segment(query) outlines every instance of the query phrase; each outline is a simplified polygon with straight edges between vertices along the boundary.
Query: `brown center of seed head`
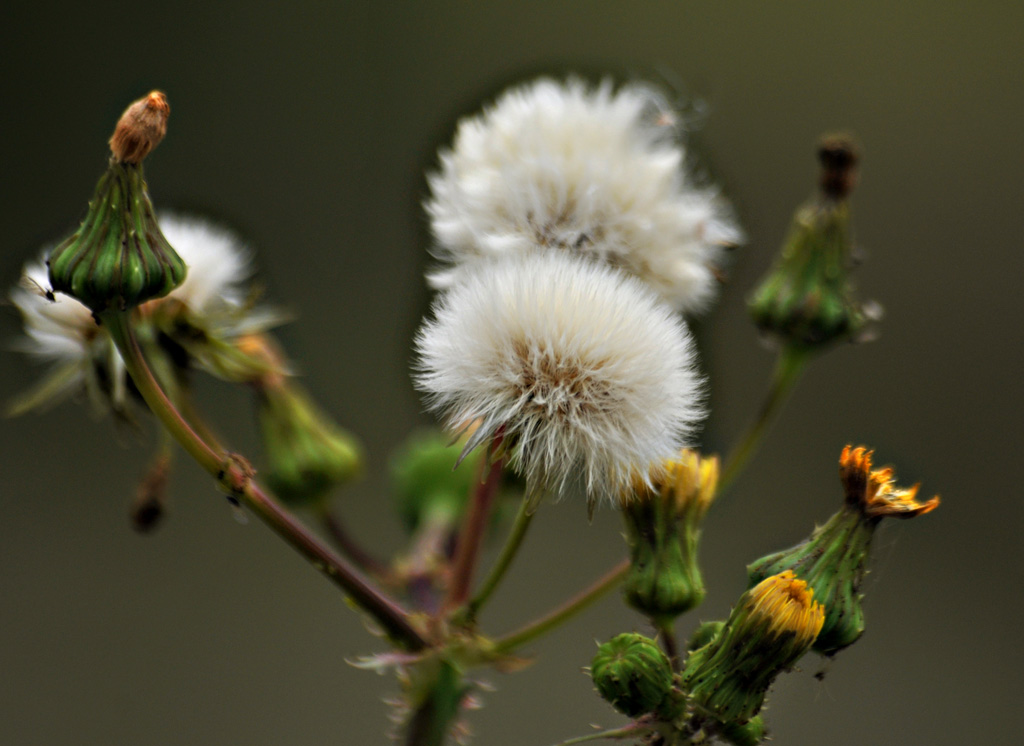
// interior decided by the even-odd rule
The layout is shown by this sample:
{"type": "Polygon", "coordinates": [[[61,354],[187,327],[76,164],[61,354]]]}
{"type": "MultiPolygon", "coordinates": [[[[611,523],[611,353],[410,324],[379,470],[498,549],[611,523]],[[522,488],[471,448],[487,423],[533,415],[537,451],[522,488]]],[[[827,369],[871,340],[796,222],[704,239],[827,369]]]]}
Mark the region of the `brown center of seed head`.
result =
{"type": "Polygon", "coordinates": [[[123,113],[109,142],[113,156],[118,161],[137,165],[159,144],[165,135],[170,108],[166,98],[162,92],[154,90],[144,97],[131,104],[123,113]]]}

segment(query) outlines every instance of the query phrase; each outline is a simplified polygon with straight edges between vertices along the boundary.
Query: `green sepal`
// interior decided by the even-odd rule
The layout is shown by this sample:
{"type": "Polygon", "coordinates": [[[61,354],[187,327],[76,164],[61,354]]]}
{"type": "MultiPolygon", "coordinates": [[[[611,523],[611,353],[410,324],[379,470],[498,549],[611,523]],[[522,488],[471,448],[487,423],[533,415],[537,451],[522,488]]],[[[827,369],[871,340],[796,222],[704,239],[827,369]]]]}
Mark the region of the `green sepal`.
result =
{"type": "Polygon", "coordinates": [[[632,717],[637,717],[647,713],[656,713],[663,719],[671,719],[677,716],[681,700],[673,696],[673,673],[670,661],[655,641],[635,633],[624,633],[601,645],[591,665],[591,677],[601,697],[621,712],[632,717]]]}
{"type": "Polygon", "coordinates": [[[851,338],[863,328],[865,319],[859,305],[854,301],[848,277],[852,248],[848,201],[823,196],[797,210],[787,239],[773,268],[749,299],[748,304],[752,319],[760,329],[774,334],[798,347],[818,347],[841,338],[851,338]]]}
{"type": "Polygon", "coordinates": [[[356,477],[361,473],[363,460],[362,449],[355,437],[335,424],[327,415],[319,410],[302,390],[290,380],[258,388],[258,414],[267,461],[267,468],[264,475],[269,486],[284,501],[292,505],[307,506],[325,499],[333,488],[356,477]]]}
{"type": "Polygon", "coordinates": [[[623,593],[627,604],[649,617],[659,626],[670,624],[675,618],[700,604],[706,593],[701,572],[697,560],[697,550],[700,534],[697,524],[698,517],[686,515],[697,510],[688,505],[683,507],[681,514],[675,501],[656,494],[652,494],[632,500],[622,508],[631,555],[630,569],[623,583],[623,593]]]}
{"type": "Polygon", "coordinates": [[[461,464],[455,468],[462,447],[451,443],[449,438],[437,431],[424,431],[413,434],[397,451],[391,461],[391,472],[395,505],[404,526],[412,533],[428,520],[448,520],[453,523],[461,516],[479,473],[481,459],[486,458],[486,449],[477,449],[469,453],[461,464]]]}
{"type": "Polygon", "coordinates": [[[845,507],[812,533],[810,538],[794,547],[762,558],[748,565],[748,587],[752,587],[766,578],[790,569],[814,591],[814,597],[825,609],[825,621],[812,649],[824,655],[832,655],[855,642],[864,633],[865,623],[859,589],[865,573],[871,540],[878,521],[866,520],[856,508],[845,507]]]}
{"type": "Polygon", "coordinates": [[[734,746],[755,746],[764,741],[767,735],[767,729],[762,718],[758,714],[745,723],[721,723],[717,732],[718,736],[734,746]]]}
{"type": "Polygon", "coordinates": [[[166,295],[183,282],[187,271],[186,266],[161,232],[144,182],[142,166],[112,160],[99,181],[87,215],[77,232],[53,249],[48,260],[50,282],[53,290],[72,296],[98,314],[108,309],[120,311],[166,295]]]}

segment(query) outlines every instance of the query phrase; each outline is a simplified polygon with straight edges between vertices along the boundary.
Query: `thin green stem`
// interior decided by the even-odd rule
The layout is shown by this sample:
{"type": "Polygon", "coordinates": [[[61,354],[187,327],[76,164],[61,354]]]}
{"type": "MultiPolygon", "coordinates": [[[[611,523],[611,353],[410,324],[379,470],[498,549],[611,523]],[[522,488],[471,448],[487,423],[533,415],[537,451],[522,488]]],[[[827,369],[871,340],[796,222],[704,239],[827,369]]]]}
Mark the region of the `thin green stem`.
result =
{"type": "Polygon", "coordinates": [[[605,730],[559,742],[552,746],[571,746],[592,741],[603,739],[619,739],[635,737],[649,730],[647,726],[635,723],[620,728],[605,730]]]}
{"type": "Polygon", "coordinates": [[[368,552],[349,532],[343,521],[325,503],[319,508],[318,513],[322,524],[338,549],[364,571],[379,578],[384,578],[390,573],[389,568],[382,562],[368,552]]]}
{"type": "Polygon", "coordinates": [[[209,446],[183,418],[154,377],[137,343],[128,313],[107,311],[101,315],[101,321],[107,328],[125,363],[126,369],[149,408],[178,443],[210,474],[235,497],[243,502],[276,532],[310,561],[313,566],[346,592],[353,601],[373,617],[395,641],[410,650],[422,650],[428,643],[410,621],[408,613],[380,590],[354,567],[324,544],[301,523],[251,480],[241,459],[209,446]]]}
{"type": "Polygon", "coordinates": [[[467,609],[469,618],[474,620],[480,608],[484,605],[501,581],[516,555],[525,537],[535,511],[529,510],[529,501],[524,498],[521,502],[518,512],[505,544],[495,564],[474,597],[469,603],[467,609]]]}
{"type": "Polygon", "coordinates": [[[659,638],[667,656],[671,663],[673,670],[679,671],[681,662],[679,654],[677,641],[672,621],[662,621],[655,624],[659,638]]]}
{"type": "Polygon", "coordinates": [[[545,634],[588,607],[614,588],[630,569],[630,559],[625,559],[590,586],[544,616],[528,624],[517,631],[496,640],[494,650],[498,654],[510,653],[520,646],[545,634]]]}
{"type": "Polygon", "coordinates": [[[780,351],[771,387],[756,417],[730,452],[725,461],[718,487],[719,498],[728,489],[756,451],[768,427],[774,419],[795,384],[799,379],[811,354],[809,350],[786,345],[780,351]]]}
{"type": "MultiPolygon", "coordinates": [[[[468,598],[473,574],[477,564],[485,532],[488,525],[500,482],[504,459],[500,457],[491,463],[486,455],[480,462],[482,480],[478,479],[469,500],[469,505],[457,541],[454,559],[451,583],[445,603],[445,609],[452,610],[461,607],[468,598]]],[[[500,448],[501,435],[496,435],[493,444],[494,449],[500,448]]]]}

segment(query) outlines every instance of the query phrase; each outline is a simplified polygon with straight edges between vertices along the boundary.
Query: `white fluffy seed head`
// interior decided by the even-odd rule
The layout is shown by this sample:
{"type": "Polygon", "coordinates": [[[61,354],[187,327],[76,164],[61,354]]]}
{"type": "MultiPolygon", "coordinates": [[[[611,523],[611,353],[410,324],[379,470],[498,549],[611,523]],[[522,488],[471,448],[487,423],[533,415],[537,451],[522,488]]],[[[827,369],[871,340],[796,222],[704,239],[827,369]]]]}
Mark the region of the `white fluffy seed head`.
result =
{"type": "MultiPolygon", "coordinates": [[[[97,324],[86,306],[70,296],[59,293],[49,293],[48,273],[44,260],[25,264],[20,284],[9,293],[11,300],[21,313],[26,336],[15,344],[18,348],[34,356],[54,362],[47,399],[25,398],[31,407],[48,403],[85,387],[97,407],[110,406],[116,411],[124,411],[127,404],[127,380],[122,360],[105,329],[97,324]]],[[[193,320],[210,320],[213,326],[223,326],[221,312],[241,311],[245,300],[245,284],[252,272],[248,252],[232,232],[201,220],[164,213],[159,216],[160,229],[188,266],[187,279],[166,297],[150,301],[144,307],[151,310],[172,299],[180,302],[188,309],[193,320]]],[[[257,319],[271,318],[264,313],[248,314],[257,319]]],[[[244,328],[244,319],[231,321],[239,328],[244,328]]]]}
{"type": "Polygon", "coordinates": [[[593,89],[577,79],[564,83],[545,79],[505,92],[490,109],[459,123],[452,148],[440,152],[440,170],[429,177],[431,195],[426,204],[436,244],[435,254],[445,265],[427,277],[435,289],[449,288],[462,273],[481,261],[504,255],[562,249],[625,269],[647,283],[676,308],[690,313],[704,309],[716,293],[715,268],[723,246],[740,242],[740,233],[715,188],[697,188],[683,172],[684,153],[675,137],[674,118],[667,116],[663,97],[649,87],[630,85],[615,91],[608,81],[593,89]]]}
{"type": "Polygon", "coordinates": [[[200,219],[185,217],[170,213],[161,213],[159,217],[160,229],[188,267],[185,281],[168,295],[184,303],[195,313],[201,315],[215,305],[239,306],[245,300],[245,284],[252,275],[251,253],[231,231],[200,219]]]}
{"type": "Polygon", "coordinates": [[[472,442],[481,442],[500,430],[513,448],[513,466],[525,476],[532,492],[539,488],[561,492],[569,482],[582,481],[590,499],[616,498],[633,475],[676,454],[703,415],[700,378],[694,368],[692,341],[684,324],[648,287],[618,271],[557,251],[530,257],[514,256],[479,266],[435,301],[434,319],[425,323],[417,337],[417,386],[424,391],[430,408],[443,414],[452,429],[477,420],[481,421],[472,442]]]}

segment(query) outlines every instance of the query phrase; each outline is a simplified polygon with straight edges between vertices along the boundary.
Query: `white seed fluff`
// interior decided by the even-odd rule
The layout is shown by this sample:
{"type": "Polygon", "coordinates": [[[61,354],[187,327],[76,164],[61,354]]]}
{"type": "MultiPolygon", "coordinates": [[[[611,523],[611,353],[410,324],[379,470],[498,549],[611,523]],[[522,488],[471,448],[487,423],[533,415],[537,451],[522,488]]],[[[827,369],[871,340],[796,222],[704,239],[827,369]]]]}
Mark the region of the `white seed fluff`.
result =
{"type": "Polygon", "coordinates": [[[435,253],[444,265],[427,277],[435,289],[449,288],[465,270],[480,261],[511,254],[562,248],[623,269],[649,284],[676,309],[694,313],[707,307],[716,292],[715,267],[724,246],[741,241],[741,235],[715,188],[697,188],[683,171],[684,155],[662,97],[651,88],[632,84],[615,91],[608,81],[593,89],[577,79],[564,83],[545,79],[505,92],[490,109],[459,123],[452,148],[440,151],[440,170],[429,177],[431,195],[425,203],[436,244],[435,253]]]}
{"type": "Polygon", "coordinates": [[[500,429],[513,448],[513,467],[526,477],[529,487],[562,492],[569,482],[582,481],[590,500],[615,497],[634,472],[674,456],[703,416],[700,377],[695,370],[693,344],[683,321],[644,284],[620,272],[564,253],[548,252],[534,256],[513,256],[480,266],[435,300],[433,319],[424,324],[415,340],[418,354],[416,382],[431,409],[443,414],[452,429],[480,419],[481,423],[470,443],[480,443],[500,429]]]}
{"type": "Polygon", "coordinates": [[[168,295],[186,304],[195,314],[202,314],[214,305],[239,306],[245,299],[245,284],[252,274],[251,254],[236,235],[227,229],[200,219],[179,216],[171,213],[161,213],[158,218],[161,231],[188,267],[185,281],[168,295]]]}
{"type": "MultiPolygon", "coordinates": [[[[48,271],[43,260],[25,264],[21,281],[10,293],[10,299],[21,313],[26,337],[16,343],[17,349],[54,363],[45,384],[38,389],[47,396],[25,398],[33,407],[50,403],[84,388],[99,410],[108,405],[116,411],[124,411],[127,404],[127,379],[122,359],[105,329],[96,323],[89,309],[73,297],[60,293],[52,293],[52,300],[45,295],[49,286],[48,271]]],[[[225,327],[221,312],[241,309],[245,299],[245,284],[252,273],[249,253],[230,231],[196,218],[187,218],[165,213],[159,216],[160,229],[188,266],[186,280],[166,297],[150,301],[144,306],[151,309],[171,298],[188,307],[194,321],[209,321],[212,327],[225,327]]],[[[258,309],[251,317],[254,321],[272,317],[258,309]]],[[[247,320],[232,318],[232,324],[242,329],[247,320]]]]}

